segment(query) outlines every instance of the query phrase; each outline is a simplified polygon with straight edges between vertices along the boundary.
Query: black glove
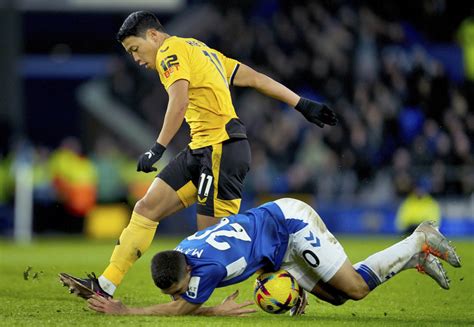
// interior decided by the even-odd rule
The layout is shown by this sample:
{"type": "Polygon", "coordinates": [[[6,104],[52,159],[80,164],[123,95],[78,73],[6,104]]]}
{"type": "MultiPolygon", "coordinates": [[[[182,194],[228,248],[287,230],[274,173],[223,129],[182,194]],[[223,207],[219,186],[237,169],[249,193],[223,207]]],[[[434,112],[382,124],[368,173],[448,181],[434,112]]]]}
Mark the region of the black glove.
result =
{"type": "Polygon", "coordinates": [[[337,124],[338,120],[335,112],[330,109],[327,105],[323,104],[301,97],[295,108],[298,111],[309,121],[323,128],[325,124],[333,126],[337,124]]]}
{"type": "Polygon", "coordinates": [[[137,169],[138,172],[143,171],[143,172],[148,173],[153,171],[157,171],[157,168],[153,167],[153,164],[157,162],[162,156],[166,148],[162,145],[158,143],[156,143],[152,148],[140,156],[138,160],[137,169]]]}

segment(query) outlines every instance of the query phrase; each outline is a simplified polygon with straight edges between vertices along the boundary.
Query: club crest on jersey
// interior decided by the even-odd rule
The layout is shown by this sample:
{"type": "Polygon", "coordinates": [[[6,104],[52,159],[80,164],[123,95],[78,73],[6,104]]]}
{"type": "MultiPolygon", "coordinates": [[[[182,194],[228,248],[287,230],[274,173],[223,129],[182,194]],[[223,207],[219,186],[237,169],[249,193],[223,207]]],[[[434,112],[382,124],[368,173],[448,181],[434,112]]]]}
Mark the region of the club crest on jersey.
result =
{"type": "Polygon", "coordinates": [[[173,54],[174,55],[170,55],[163,59],[160,63],[160,65],[164,72],[164,77],[169,78],[172,73],[179,70],[179,64],[178,60],[177,55],[173,54]]]}
{"type": "Polygon", "coordinates": [[[200,281],[200,277],[198,276],[194,276],[190,278],[190,280],[187,292],[186,293],[187,296],[193,299],[194,299],[197,297],[199,286],[200,281]]]}

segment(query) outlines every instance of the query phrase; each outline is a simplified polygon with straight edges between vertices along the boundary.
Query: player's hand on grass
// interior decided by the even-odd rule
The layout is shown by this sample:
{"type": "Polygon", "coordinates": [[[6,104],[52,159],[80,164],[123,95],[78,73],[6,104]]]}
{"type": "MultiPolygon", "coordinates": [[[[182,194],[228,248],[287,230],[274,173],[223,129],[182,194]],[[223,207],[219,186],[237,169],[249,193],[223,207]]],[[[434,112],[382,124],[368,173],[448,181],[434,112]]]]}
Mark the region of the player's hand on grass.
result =
{"type": "Polygon", "coordinates": [[[122,315],[128,313],[128,309],[121,301],[110,298],[106,298],[97,295],[93,295],[92,297],[87,300],[88,306],[91,310],[108,314],[117,315],[122,315]]]}
{"type": "Polygon", "coordinates": [[[326,104],[319,103],[303,97],[301,97],[295,108],[298,111],[309,121],[313,123],[322,128],[323,128],[325,124],[333,126],[337,124],[338,120],[336,115],[334,111],[329,108],[326,104]]]}
{"type": "Polygon", "coordinates": [[[245,308],[255,303],[252,301],[245,301],[241,303],[238,303],[234,300],[239,296],[239,292],[237,289],[236,291],[224,299],[222,303],[216,307],[217,311],[216,310],[216,315],[231,316],[244,316],[248,314],[256,312],[256,310],[252,308],[245,308]]]}
{"type": "Polygon", "coordinates": [[[158,143],[154,143],[156,144],[149,150],[143,154],[139,157],[137,167],[137,171],[139,172],[141,171],[146,173],[154,171],[157,171],[157,168],[153,167],[153,163],[154,164],[161,158],[163,154],[166,149],[164,146],[158,143]]]}

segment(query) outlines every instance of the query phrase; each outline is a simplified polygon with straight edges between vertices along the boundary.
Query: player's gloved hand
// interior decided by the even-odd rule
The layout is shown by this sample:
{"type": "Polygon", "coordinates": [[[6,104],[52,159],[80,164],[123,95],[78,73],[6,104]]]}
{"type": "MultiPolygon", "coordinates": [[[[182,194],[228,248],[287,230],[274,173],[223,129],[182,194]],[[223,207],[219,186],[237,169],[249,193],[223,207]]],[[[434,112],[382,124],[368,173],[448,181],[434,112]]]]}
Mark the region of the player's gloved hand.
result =
{"type": "Polygon", "coordinates": [[[336,115],[334,111],[329,108],[326,104],[322,104],[303,97],[301,97],[295,108],[298,111],[309,121],[323,128],[325,124],[333,126],[337,124],[338,120],[336,115]]]}
{"type": "Polygon", "coordinates": [[[154,143],[156,144],[149,150],[140,156],[138,160],[137,169],[138,172],[142,171],[143,172],[148,173],[153,171],[157,171],[157,168],[153,167],[153,164],[157,162],[162,156],[166,148],[162,145],[158,143],[154,143]]]}

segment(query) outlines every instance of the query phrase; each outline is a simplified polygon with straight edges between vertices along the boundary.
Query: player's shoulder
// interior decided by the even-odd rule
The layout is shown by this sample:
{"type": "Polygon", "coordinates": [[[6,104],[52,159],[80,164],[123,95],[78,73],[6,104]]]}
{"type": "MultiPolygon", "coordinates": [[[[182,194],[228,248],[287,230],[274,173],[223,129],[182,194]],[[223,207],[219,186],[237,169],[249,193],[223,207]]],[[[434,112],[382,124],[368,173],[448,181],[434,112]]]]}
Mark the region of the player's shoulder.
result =
{"type": "Polygon", "coordinates": [[[161,59],[166,58],[173,55],[188,55],[188,56],[192,55],[193,48],[207,48],[206,44],[196,39],[192,38],[187,38],[175,36],[170,36],[172,37],[167,38],[163,44],[158,50],[157,54],[157,58],[161,59]]]}
{"type": "Polygon", "coordinates": [[[185,253],[187,263],[191,266],[192,271],[191,275],[200,276],[220,276],[226,273],[226,266],[227,264],[222,256],[220,256],[218,251],[213,251],[212,247],[205,247],[198,249],[188,249],[185,253]]]}
{"type": "Polygon", "coordinates": [[[166,40],[160,50],[165,50],[166,46],[175,47],[207,47],[207,45],[203,42],[197,39],[193,38],[187,38],[175,36],[172,36],[167,39],[166,40]]]}
{"type": "Polygon", "coordinates": [[[170,36],[172,37],[167,38],[158,50],[157,53],[157,58],[163,58],[167,57],[171,55],[182,54],[180,53],[186,52],[186,45],[181,38],[174,36],[170,36]]]}

